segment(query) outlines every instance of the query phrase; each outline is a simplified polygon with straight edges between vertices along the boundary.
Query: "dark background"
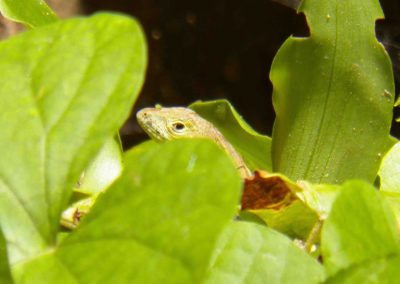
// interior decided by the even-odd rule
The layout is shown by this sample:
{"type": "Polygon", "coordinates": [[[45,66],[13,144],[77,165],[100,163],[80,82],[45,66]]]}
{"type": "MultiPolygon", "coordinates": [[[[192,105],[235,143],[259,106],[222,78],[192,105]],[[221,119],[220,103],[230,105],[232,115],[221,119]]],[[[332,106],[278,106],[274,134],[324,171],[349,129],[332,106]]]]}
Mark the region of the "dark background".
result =
{"type": "MultiPolygon", "coordinates": [[[[134,114],[138,109],[159,103],[164,106],[187,105],[197,100],[208,100],[222,98],[227,98],[247,121],[258,131],[267,134],[271,134],[274,116],[271,100],[272,88],[268,75],[273,58],[280,45],[292,34],[307,35],[307,27],[303,16],[298,16],[293,9],[268,0],[226,0],[204,1],[164,0],[124,0],[112,1],[86,0],[83,4],[84,13],[91,13],[101,10],[119,11],[130,14],[137,18],[145,30],[149,47],[149,63],[145,85],[132,112],[134,114]]],[[[127,147],[147,137],[137,125],[133,115],[121,132],[124,143],[127,147]]]]}

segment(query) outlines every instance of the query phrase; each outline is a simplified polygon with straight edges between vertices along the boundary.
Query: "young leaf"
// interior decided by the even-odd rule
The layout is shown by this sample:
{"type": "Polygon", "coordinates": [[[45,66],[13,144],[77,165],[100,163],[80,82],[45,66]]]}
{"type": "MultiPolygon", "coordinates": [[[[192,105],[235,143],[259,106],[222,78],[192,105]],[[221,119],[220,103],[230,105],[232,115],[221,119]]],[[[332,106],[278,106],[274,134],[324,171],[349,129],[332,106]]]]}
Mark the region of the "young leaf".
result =
{"type": "Polygon", "coordinates": [[[205,276],[210,257],[219,235],[227,224],[231,222],[235,214],[240,193],[241,185],[238,173],[229,157],[216,145],[209,140],[183,139],[160,144],[145,143],[128,152],[124,161],[124,170],[120,178],[100,197],[91,211],[82,221],[81,226],[62,242],[60,246],[47,254],[32,261],[23,263],[17,269],[17,279],[33,279],[29,283],[42,283],[43,279],[67,279],[72,277],[76,283],[200,283],[205,276]]]}
{"type": "MultiPolygon", "coordinates": [[[[380,258],[385,258],[388,260],[399,253],[399,234],[394,217],[393,213],[375,188],[363,182],[357,181],[351,181],[344,184],[334,203],[330,214],[323,227],[321,241],[324,263],[329,273],[332,275],[342,269],[346,269],[357,265],[375,261],[380,258]]],[[[375,278],[375,271],[371,270],[369,275],[375,278]]]]}
{"type": "Polygon", "coordinates": [[[306,239],[314,225],[318,220],[318,214],[315,212],[299,199],[298,193],[303,190],[295,183],[283,176],[278,174],[270,174],[263,172],[256,171],[252,178],[246,179],[241,201],[241,206],[242,212],[245,212],[245,220],[249,216],[246,212],[256,215],[270,227],[283,233],[293,238],[306,239]]]}
{"type": "Polygon", "coordinates": [[[100,14],[87,19],[77,19],[60,22],[35,29],[0,43],[0,70],[7,70],[0,77],[0,126],[2,130],[0,137],[0,148],[2,155],[0,162],[0,221],[8,246],[9,256],[12,263],[32,257],[55,245],[60,213],[65,207],[70,197],[71,189],[78,180],[83,169],[109,137],[113,136],[129,114],[131,105],[137,96],[143,82],[146,64],[146,49],[143,34],[136,22],[126,17],[114,15],[100,14]]]}
{"type": "Polygon", "coordinates": [[[215,125],[225,137],[237,150],[241,154],[247,165],[251,170],[261,169],[269,171],[272,171],[271,150],[271,140],[268,136],[262,135],[258,133],[246,123],[229,102],[225,100],[214,100],[216,101],[201,102],[201,101],[193,103],[189,107],[195,111],[201,116],[215,125]]]}
{"type": "Polygon", "coordinates": [[[318,262],[299,248],[294,245],[290,239],[266,227],[246,222],[236,222],[229,225],[222,234],[218,243],[210,266],[208,279],[204,282],[208,284],[215,283],[233,283],[237,284],[242,283],[308,283],[320,283],[324,278],[324,269],[318,262]]]}
{"type": "Polygon", "coordinates": [[[58,21],[57,17],[53,11],[49,7],[44,0],[0,0],[0,12],[7,18],[14,21],[19,22],[29,27],[35,27],[44,25],[58,21]]]}
{"type": "Polygon", "coordinates": [[[340,183],[348,179],[355,178],[363,179],[371,183],[375,180],[381,156],[387,151],[387,143],[391,122],[394,93],[394,84],[390,61],[383,47],[375,38],[374,20],[383,16],[378,0],[333,0],[329,1],[311,0],[304,0],[298,11],[305,13],[309,26],[311,35],[307,38],[291,38],[286,41],[279,51],[273,63],[270,76],[274,86],[273,101],[276,114],[272,143],[273,163],[274,171],[282,172],[293,180],[307,180],[314,183],[340,183]]]}

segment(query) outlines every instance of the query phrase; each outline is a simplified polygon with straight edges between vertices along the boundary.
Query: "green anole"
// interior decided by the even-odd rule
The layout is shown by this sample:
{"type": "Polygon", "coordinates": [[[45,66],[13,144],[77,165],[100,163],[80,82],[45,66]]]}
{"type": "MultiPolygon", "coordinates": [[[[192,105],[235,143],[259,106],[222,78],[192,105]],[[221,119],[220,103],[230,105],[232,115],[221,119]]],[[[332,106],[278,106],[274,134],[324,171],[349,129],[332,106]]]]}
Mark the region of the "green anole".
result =
{"type": "Polygon", "coordinates": [[[139,111],[136,116],[139,124],[146,133],[155,141],[163,141],[184,138],[207,138],[212,140],[224,150],[231,157],[237,168],[242,178],[247,178],[252,176],[251,172],[244,162],[242,158],[234,148],[214,125],[197,114],[197,113],[190,109],[182,107],[158,107],[154,108],[146,108],[139,111]]]}

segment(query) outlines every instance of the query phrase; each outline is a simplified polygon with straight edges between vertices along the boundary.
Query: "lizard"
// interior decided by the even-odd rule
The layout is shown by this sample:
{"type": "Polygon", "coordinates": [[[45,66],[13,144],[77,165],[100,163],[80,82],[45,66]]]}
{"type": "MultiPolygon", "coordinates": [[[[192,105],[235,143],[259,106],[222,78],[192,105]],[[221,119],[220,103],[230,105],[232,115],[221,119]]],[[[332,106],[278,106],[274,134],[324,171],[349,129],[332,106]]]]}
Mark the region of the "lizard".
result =
{"type": "Polygon", "coordinates": [[[239,173],[243,179],[248,178],[252,176],[250,169],[246,165],[241,156],[227,140],[219,130],[210,122],[203,118],[194,111],[188,108],[182,107],[157,107],[153,108],[145,108],[137,112],[136,116],[139,124],[144,131],[154,140],[159,142],[182,138],[207,138],[213,141],[231,157],[239,173]]]}
{"type": "MultiPolygon", "coordinates": [[[[207,138],[212,140],[224,150],[232,159],[239,173],[243,179],[250,178],[252,174],[239,153],[234,148],[217,128],[211,123],[204,119],[191,109],[183,107],[170,107],[168,108],[160,107],[154,108],[145,108],[137,112],[136,116],[139,124],[146,133],[154,140],[159,142],[182,138],[207,138]]],[[[61,218],[60,222],[63,227],[69,229],[75,229],[79,223],[81,217],[87,214],[98,196],[94,195],[78,201],[64,211],[61,218]]]]}

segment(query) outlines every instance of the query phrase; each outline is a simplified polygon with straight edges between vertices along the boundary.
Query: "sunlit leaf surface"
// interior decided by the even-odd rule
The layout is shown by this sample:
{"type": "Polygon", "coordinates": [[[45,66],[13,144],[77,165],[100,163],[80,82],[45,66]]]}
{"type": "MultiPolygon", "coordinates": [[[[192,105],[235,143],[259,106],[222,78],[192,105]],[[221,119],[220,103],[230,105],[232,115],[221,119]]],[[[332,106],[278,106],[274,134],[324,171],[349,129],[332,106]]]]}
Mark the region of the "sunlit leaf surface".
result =
{"type": "Polygon", "coordinates": [[[123,174],[104,195],[100,196],[92,210],[79,227],[56,248],[45,255],[19,266],[16,275],[19,280],[30,279],[30,283],[42,283],[45,278],[50,283],[61,283],[88,283],[198,283],[204,279],[209,260],[217,240],[224,227],[232,221],[235,214],[240,193],[241,185],[239,176],[230,158],[216,145],[211,141],[190,139],[173,141],[165,144],[145,143],[128,152],[124,162],[125,168],[123,174]],[[209,159],[210,154],[214,159],[209,159]]]}
{"type": "Polygon", "coordinates": [[[281,48],[274,60],[270,75],[274,87],[273,100],[276,116],[272,141],[273,169],[283,173],[293,180],[306,180],[316,183],[338,183],[354,178],[363,179],[371,183],[375,180],[381,158],[387,150],[387,143],[391,122],[394,97],[394,84],[390,61],[383,47],[375,38],[375,21],[383,16],[378,0],[334,0],[330,1],[304,0],[298,10],[306,15],[311,37],[303,38],[290,37],[281,48]]]}
{"type": "Polygon", "coordinates": [[[0,43],[0,69],[5,71],[0,77],[0,124],[1,128],[0,143],[1,156],[0,163],[0,222],[7,242],[10,260],[12,264],[42,253],[55,245],[60,214],[68,202],[71,192],[83,169],[109,137],[113,136],[126,118],[142,84],[146,65],[146,49],[143,35],[138,25],[131,19],[121,16],[101,14],[87,19],[77,19],[60,22],[35,29],[0,43]]]}

